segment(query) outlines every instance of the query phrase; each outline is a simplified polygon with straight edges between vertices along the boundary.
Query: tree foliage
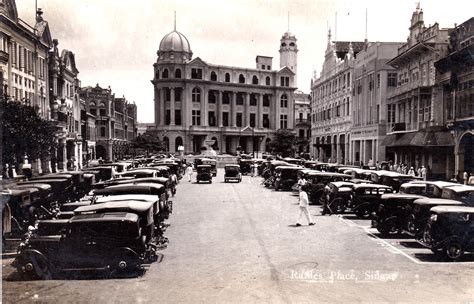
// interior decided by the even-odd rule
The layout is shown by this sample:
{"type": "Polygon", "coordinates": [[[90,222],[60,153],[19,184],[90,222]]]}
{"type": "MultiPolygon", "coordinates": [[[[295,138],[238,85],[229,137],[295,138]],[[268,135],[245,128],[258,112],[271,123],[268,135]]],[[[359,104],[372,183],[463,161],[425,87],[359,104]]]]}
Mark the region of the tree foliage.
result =
{"type": "Polygon", "coordinates": [[[133,140],[131,144],[134,149],[144,150],[147,154],[151,152],[151,153],[159,151],[164,150],[164,146],[163,142],[159,139],[157,133],[153,131],[148,130],[144,133],[139,135],[133,140]]]}
{"type": "Polygon", "coordinates": [[[25,154],[27,155],[30,160],[44,157],[50,153],[52,148],[56,148],[57,144],[55,137],[56,128],[53,122],[44,120],[38,116],[33,107],[23,105],[17,102],[9,102],[2,100],[1,105],[3,110],[2,125],[2,132],[3,140],[2,144],[3,156],[3,163],[20,163],[25,154]]]}
{"type": "Polygon", "coordinates": [[[273,139],[270,144],[270,147],[273,153],[277,153],[284,157],[292,156],[294,154],[296,142],[297,140],[296,136],[292,131],[284,129],[279,129],[273,133],[273,139]]]}

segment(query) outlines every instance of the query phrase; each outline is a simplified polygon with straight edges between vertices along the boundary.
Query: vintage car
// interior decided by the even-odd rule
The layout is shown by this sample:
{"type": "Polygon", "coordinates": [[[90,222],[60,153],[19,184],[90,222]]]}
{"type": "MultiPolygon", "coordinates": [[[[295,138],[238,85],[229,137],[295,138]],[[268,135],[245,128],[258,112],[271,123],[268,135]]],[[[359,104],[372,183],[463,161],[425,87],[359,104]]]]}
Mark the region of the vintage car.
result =
{"type": "Polygon", "coordinates": [[[274,187],[275,191],[282,190],[287,191],[292,189],[292,186],[296,184],[298,179],[298,171],[303,170],[303,167],[297,166],[278,166],[275,170],[275,176],[274,187]]]}
{"type": "Polygon", "coordinates": [[[323,206],[323,213],[336,214],[345,212],[345,210],[352,207],[352,194],[354,183],[347,181],[342,181],[338,182],[329,182],[325,188],[325,195],[321,196],[321,202],[323,206]]]}
{"type": "Polygon", "coordinates": [[[253,163],[254,162],[250,159],[239,159],[238,163],[239,163],[241,174],[246,175],[251,173],[251,166],[253,163]]]}
{"type": "Polygon", "coordinates": [[[60,205],[69,201],[75,196],[72,192],[72,178],[66,179],[45,179],[25,181],[17,183],[19,185],[43,184],[47,184],[51,186],[51,190],[53,194],[52,197],[52,201],[56,202],[60,205]]]}
{"type": "Polygon", "coordinates": [[[211,167],[211,172],[214,177],[217,175],[217,161],[215,159],[207,158],[202,158],[201,161],[202,165],[210,165],[211,167]]]}
{"type": "Polygon", "coordinates": [[[377,209],[372,216],[372,228],[376,228],[384,236],[388,236],[392,234],[399,234],[405,232],[413,233],[414,229],[414,220],[412,214],[413,206],[413,202],[418,199],[424,197],[414,194],[406,194],[394,193],[392,194],[385,194],[380,197],[380,201],[377,209]]]}
{"type": "Polygon", "coordinates": [[[371,181],[371,175],[373,171],[374,170],[369,170],[357,168],[352,168],[342,167],[344,168],[343,173],[346,174],[353,176],[353,178],[358,179],[366,180],[371,181]]]}
{"type": "Polygon", "coordinates": [[[371,179],[374,183],[381,184],[392,187],[395,192],[398,192],[402,184],[407,182],[419,180],[420,178],[410,175],[401,174],[396,172],[390,171],[381,170],[371,171],[371,179]]]}
{"type": "Polygon", "coordinates": [[[460,259],[465,252],[474,252],[474,207],[458,206],[439,206],[431,208],[428,222],[426,228],[423,233],[423,237],[418,240],[421,244],[431,249],[433,253],[442,257],[450,261],[456,261],[460,259]]]}
{"type": "Polygon", "coordinates": [[[97,171],[99,171],[99,173],[96,177],[96,181],[105,181],[114,178],[116,173],[115,166],[108,166],[104,164],[103,166],[92,167],[87,169],[84,169],[81,171],[89,173],[97,171]]]}
{"type": "Polygon", "coordinates": [[[411,216],[413,220],[413,229],[407,232],[411,235],[418,239],[422,237],[422,234],[426,227],[430,214],[430,209],[434,207],[441,206],[461,206],[465,205],[462,202],[455,200],[439,198],[421,198],[413,201],[413,208],[411,216]]]}
{"type": "Polygon", "coordinates": [[[412,181],[407,183],[403,183],[400,187],[399,192],[407,194],[416,194],[421,195],[426,197],[441,198],[442,192],[445,187],[449,187],[459,185],[455,183],[442,181],[412,181]]]}
{"type": "Polygon", "coordinates": [[[197,183],[199,183],[202,181],[209,182],[207,183],[212,183],[212,175],[211,171],[212,167],[209,165],[198,165],[196,169],[197,169],[197,175],[196,180],[197,178],[197,183]]]}
{"type": "Polygon", "coordinates": [[[353,186],[352,203],[352,210],[358,218],[367,218],[377,209],[380,202],[380,199],[383,194],[393,193],[393,189],[389,186],[378,184],[357,184],[353,186]]]}
{"type": "Polygon", "coordinates": [[[155,170],[147,168],[141,168],[137,169],[133,169],[116,175],[118,177],[126,177],[141,178],[156,177],[158,176],[155,170]]]}
{"type": "Polygon", "coordinates": [[[30,212],[31,202],[30,191],[27,189],[12,189],[8,190],[1,190],[0,195],[2,206],[2,225],[3,223],[2,235],[3,239],[10,236],[18,237],[26,233],[29,225],[34,224],[36,217],[30,212]]]}
{"type": "Polygon", "coordinates": [[[21,277],[31,279],[49,279],[63,272],[82,270],[103,270],[111,272],[134,272],[144,266],[148,265],[157,260],[156,246],[147,235],[148,231],[142,229],[141,217],[135,213],[121,212],[112,212],[110,213],[94,213],[77,215],[68,220],[38,221],[35,229],[31,229],[25,240],[18,248],[18,254],[13,264],[21,277]]]}
{"type": "Polygon", "coordinates": [[[161,160],[150,164],[150,167],[167,167],[168,169],[168,174],[171,173],[177,174],[176,175],[179,181],[181,179],[184,173],[181,165],[179,161],[177,160],[173,160],[169,159],[171,160],[161,160]]]}
{"type": "Polygon", "coordinates": [[[443,198],[456,200],[460,201],[469,206],[474,207],[474,186],[466,185],[454,185],[456,186],[446,187],[442,189],[441,197],[443,198]]]}
{"type": "Polygon", "coordinates": [[[233,180],[239,182],[241,182],[242,178],[242,175],[240,171],[240,166],[238,165],[233,164],[229,164],[224,166],[224,182],[226,183],[229,181],[233,180]]]}
{"type": "Polygon", "coordinates": [[[84,180],[84,172],[78,171],[68,171],[63,173],[53,173],[39,176],[31,178],[30,180],[34,180],[39,181],[46,179],[71,179],[72,187],[70,192],[69,199],[73,200],[77,200],[84,196],[89,190],[84,180]]]}
{"type": "Polygon", "coordinates": [[[309,189],[308,192],[310,203],[323,205],[325,201],[325,188],[328,183],[333,182],[341,181],[345,181],[349,180],[352,176],[339,173],[328,172],[324,172],[312,171],[314,172],[309,172],[305,174],[305,179],[307,180],[309,189]]]}

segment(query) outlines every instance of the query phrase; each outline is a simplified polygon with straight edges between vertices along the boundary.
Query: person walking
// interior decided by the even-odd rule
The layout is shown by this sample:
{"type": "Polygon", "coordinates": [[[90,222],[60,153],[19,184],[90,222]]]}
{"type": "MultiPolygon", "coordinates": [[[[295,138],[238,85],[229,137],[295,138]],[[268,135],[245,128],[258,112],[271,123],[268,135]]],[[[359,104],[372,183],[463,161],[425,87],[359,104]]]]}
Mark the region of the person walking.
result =
{"type": "Polygon", "coordinates": [[[188,182],[191,182],[192,177],[193,173],[193,169],[191,165],[188,165],[188,166],[185,171],[185,174],[188,175],[188,182]]]}
{"type": "Polygon", "coordinates": [[[422,165],[421,171],[421,175],[422,179],[426,181],[427,179],[427,170],[424,165],[423,167],[422,165]]]}
{"type": "Polygon", "coordinates": [[[308,225],[314,225],[314,223],[311,217],[308,206],[309,206],[309,201],[307,192],[308,190],[308,185],[306,184],[304,185],[303,185],[299,194],[299,202],[300,212],[296,225],[297,227],[301,226],[301,219],[304,215],[308,221],[308,225]]]}
{"type": "Polygon", "coordinates": [[[466,186],[468,184],[469,174],[465,171],[463,174],[463,182],[466,186]]]}

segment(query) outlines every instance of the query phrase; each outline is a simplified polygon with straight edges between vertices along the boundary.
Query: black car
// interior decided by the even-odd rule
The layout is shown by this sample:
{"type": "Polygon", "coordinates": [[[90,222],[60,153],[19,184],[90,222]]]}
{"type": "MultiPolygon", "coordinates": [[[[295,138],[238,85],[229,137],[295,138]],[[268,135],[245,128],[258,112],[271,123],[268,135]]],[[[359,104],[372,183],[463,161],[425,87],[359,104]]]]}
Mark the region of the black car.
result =
{"type": "Polygon", "coordinates": [[[456,261],[460,259],[465,252],[474,252],[474,207],[458,206],[439,206],[431,209],[429,218],[426,229],[424,230],[423,237],[417,240],[422,244],[432,250],[432,252],[450,261],[456,261]]]}
{"type": "Polygon", "coordinates": [[[198,165],[197,168],[197,183],[199,183],[202,181],[209,182],[207,183],[212,183],[212,174],[211,169],[212,169],[210,165],[198,165]]]}
{"type": "Polygon", "coordinates": [[[325,188],[325,194],[321,196],[321,201],[323,205],[324,213],[336,214],[340,213],[344,213],[347,208],[352,208],[352,196],[354,183],[347,181],[342,181],[338,182],[330,182],[325,188]]]}
{"type": "Polygon", "coordinates": [[[292,186],[296,184],[298,179],[298,172],[303,169],[303,167],[295,166],[278,166],[275,170],[275,176],[274,187],[275,191],[282,190],[287,191],[292,189],[292,186]]]}
{"type": "Polygon", "coordinates": [[[441,206],[463,206],[464,204],[460,201],[450,199],[438,198],[421,198],[413,201],[413,208],[411,217],[413,218],[413,230],[410,230],[409,233],[419,240],[422,236],[422,234],[425,229],[429,219],[430,213],[430,209],[434,207],[441,206]]]}
{"type": "Polygon", "coordinates": [[[120,212],[77,215],[68,220],[38,221],[36,229],[32,229],[25,240],[19,247],[17,256],[13,264],[22,277],[32,279],[49,279],[62,272],[82,270],[98,270],[124,272],[133,272],[157,260],[156,246],[148,240],[147,232],[142,229],[141,218],[136,213],[120,212]]]}
{"type": "Polygon", "coordinates": [[[393,193],[393,189],[389,186],[378,184],[357,184],[353,186],[352,204],[353,206],[352,211],[360,218],[367,218],[377,209],[380,202],[380,199],[383,194],[393,193]]]}
{"type": "Polygon", "coordinates": [[[239,182],[241,182],[242,178],[242,175],[240,171],[240,166],[238,165],[233,164],[229,164],[224,166],[224,182],[226,183],[229,181],[233,180],[239,182]]]}

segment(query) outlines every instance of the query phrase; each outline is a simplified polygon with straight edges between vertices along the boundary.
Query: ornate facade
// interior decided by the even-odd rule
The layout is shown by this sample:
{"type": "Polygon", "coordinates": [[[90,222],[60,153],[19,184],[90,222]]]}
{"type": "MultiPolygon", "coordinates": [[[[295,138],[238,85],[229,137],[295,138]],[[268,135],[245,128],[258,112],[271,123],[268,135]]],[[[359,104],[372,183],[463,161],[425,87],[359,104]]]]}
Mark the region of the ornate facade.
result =
{"type": "Polygon", "coordinates": [[[179,146],[184,146],[184,153],[198,153],[203,149],[211,147],[219,153],[234,153],[238,151],[255,152],[263,152],[270,141],[272,132],[278,129],[294,129],[294,99],[297,44],[295,36],[288,32],[283,35],[280,42],[281,67],[277,70],[272,69],[272,57],[256,56],[256,69],[211,64],[198,57],[193,59],[190,44],[184,35],[174,30],[162,39],[157,53],[158,57],[154,65],[154,76],[153,80],[155,99],[155,127],[169,152],[177,152],[179,146]]]}

